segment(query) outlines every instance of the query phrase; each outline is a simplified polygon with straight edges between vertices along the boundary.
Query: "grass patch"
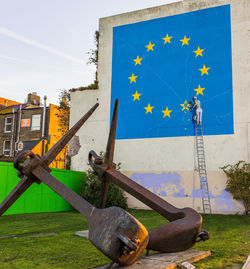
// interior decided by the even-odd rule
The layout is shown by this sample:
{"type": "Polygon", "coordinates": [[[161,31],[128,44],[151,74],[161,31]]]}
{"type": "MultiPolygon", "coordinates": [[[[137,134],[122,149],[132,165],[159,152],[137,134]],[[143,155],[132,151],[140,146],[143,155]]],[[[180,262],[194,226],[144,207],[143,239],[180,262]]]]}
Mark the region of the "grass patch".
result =
{"type": "MultiPolygon", "coordinates": [[[[0,269],[11,269],[15,268],[20,269],[47,268],[45,269],[60,268],[77,269],[90,268],[110,261],[101,253],[87,240],[73,235],[76,231],[88,229],[88,224],[85,218],[76,212],[61,212],[57,213],[47,213],[16,215],[4,216],[0,218],[0,237],[15,235],[17,237],[11,237],[0,240],[0,269]],[[43,237],[33,237],[34,234],[43,234],[43,237]],[[54,236],[45,235],[53,233],[57,234],[54,236]]],[[[211,239],[205,242],[199,243],[195,245],[194,249],[209,250],[212,252],[212,256],[202,261],[195,263],[197,268],[215,269],[218,268],[241,268],[249,254],[250,244],[250,234],[249,217],[236,215],[203,215],[203,227],[211,233],[211,239]]],[[[135,210],[129,210],[129,212],[145,225],[149,231],[166,223],[165,219],[153,211],[135,210]]]]}

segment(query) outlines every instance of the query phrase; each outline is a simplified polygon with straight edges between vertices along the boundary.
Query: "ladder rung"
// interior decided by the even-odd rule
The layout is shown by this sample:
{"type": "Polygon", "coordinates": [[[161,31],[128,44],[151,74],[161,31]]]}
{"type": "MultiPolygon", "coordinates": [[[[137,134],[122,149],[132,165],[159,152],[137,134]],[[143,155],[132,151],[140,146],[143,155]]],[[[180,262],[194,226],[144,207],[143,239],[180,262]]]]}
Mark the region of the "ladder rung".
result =
{"type": "Polygon", "coordinates": [[[196,150],[198,162],[198,168],[200,180],[200,187],[202,194],[203,212],[206,213],[211,213],[210,197],[209,192],[207,178],[206,166],[205,153],[204,146],[203,133],[202,126],[199,126],[195,125],[196,129],[196,150]]]}

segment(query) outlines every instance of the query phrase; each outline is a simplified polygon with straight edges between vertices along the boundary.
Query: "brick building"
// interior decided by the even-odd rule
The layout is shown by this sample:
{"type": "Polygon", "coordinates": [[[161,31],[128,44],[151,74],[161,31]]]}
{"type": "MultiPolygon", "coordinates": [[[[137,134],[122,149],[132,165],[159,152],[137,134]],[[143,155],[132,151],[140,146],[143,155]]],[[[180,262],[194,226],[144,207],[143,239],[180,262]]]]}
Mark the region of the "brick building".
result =
{"type": "MultiPolygon", "coordinates": [[[[33,149],[34,152],[42,157],[62,136],[58,126],[58,119],[57,115],[58,111],[57,106],[52,104],[46,107],[46,97],[44,101],[45,106],[41,106],[41,101],[39,96],[35,93],[28,94],[27,103],[21,104],[14,104],[0,107],[0,161],[13,161],[14,157],[20,152],[26,150],[33,149]]],[[[65,161],[67,153],[67,148],[58,156],[56,161],[52,163],[51,167],[61,168],[65,168],[65,161]]]]}

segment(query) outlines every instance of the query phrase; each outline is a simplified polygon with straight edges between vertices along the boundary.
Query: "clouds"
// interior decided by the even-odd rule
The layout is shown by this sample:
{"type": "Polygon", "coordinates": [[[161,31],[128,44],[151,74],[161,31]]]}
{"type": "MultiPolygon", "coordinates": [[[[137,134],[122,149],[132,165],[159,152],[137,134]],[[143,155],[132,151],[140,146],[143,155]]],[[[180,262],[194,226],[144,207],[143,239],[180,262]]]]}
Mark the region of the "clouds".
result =
{"type": "MultiPolygon", "coordinates": [[[[31,46],[35,47],[44,51],[46,51],[50,53],[64,58],[72,62],[78,63],[83,65],[87,64],[84,61],[80,60],[77,58],[54,48],[48,46],[34,40],[26,37],[22,35],[15,32],[9,30],[9,29],[0,26],[0,34],[19,41],[31,46]]],[[[12,57],[7,57],[10,58],[12,57]]]]}
{"type": "Polygon", "coordinates": [[[8,60],[20,62],[25,62],[27,61],[14,57],[7,56],[5,55],[1,55],[0,53],[0,58],[6,60],[8,60]]]}

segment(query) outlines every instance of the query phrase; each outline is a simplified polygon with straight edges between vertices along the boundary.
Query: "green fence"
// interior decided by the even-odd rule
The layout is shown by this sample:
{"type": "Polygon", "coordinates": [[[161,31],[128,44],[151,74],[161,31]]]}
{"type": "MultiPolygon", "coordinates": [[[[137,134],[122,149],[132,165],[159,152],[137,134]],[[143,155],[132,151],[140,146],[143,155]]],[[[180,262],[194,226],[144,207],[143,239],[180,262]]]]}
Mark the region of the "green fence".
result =
{"type": "MultiPolygon", "coordinates": [[[[37,183],[33,183],[31,187],[6,211],[5,215],[16,214],[29,213],[42,212],[46,212],[67,211],[73,208],[63,199],[53,191],[44,184],[42,182],[39,186],[37,183]]],[[[3,200],[17,184],[21,180],[17,175],[17,170],[13,167],[13,163],[0,162],[0,204],[3,200]]],[[[85,174],[84,172],[80,172],[67,170],[59,169],[52,168],[51,174],[60,181],[74,191],[78,193],[80,188],[81,181],[85,174]]]]}

